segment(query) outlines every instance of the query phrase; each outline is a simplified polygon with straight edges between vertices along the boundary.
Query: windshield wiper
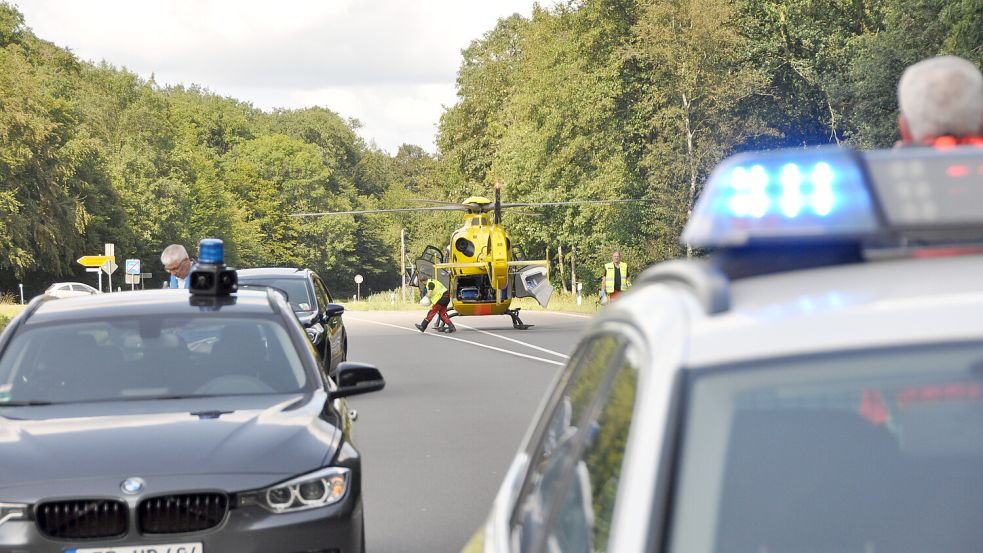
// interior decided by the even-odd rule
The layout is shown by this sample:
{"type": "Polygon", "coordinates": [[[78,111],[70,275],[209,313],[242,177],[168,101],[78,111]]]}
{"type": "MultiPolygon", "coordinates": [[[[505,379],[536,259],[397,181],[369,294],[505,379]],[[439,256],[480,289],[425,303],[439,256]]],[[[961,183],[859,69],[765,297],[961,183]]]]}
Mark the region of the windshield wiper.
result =
{"type": "Polygon", "coordinates": [[[24,400],[22,401],[8,401],[0,402],[0,408],[7,407],[41,406],[54,405],[54,402],[38,400],[24,400]]]}

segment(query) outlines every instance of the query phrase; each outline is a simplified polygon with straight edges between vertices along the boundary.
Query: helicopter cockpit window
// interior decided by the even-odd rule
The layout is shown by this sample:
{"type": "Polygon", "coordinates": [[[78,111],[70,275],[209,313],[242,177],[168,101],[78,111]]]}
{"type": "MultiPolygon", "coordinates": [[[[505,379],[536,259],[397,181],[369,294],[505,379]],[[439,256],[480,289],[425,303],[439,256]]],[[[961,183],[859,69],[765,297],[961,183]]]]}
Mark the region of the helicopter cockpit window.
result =
{"type": "Polygon", "coordinates": [[[458,238],[455,242],[455,249],[462,254],[467,257],[473,257],[475,253],[475,247],[473,243],[469,239],[463,238],[458,238]]]}

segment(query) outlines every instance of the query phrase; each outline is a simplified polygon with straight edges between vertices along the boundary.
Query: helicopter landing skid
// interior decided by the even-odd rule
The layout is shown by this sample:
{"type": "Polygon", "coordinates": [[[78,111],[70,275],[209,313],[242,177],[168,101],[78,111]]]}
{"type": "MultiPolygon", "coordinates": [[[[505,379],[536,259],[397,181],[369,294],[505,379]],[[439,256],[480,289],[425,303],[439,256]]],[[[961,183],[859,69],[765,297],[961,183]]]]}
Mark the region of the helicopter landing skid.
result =
{"type": "Polygon", "coordinates": [[[520,330],[526,330],[534,326],[530,324],[524,324],[519,317],[519,312],[520,308],[506,310],[505,314],[507,314],[512,318],[513,328],[520,330]]]}

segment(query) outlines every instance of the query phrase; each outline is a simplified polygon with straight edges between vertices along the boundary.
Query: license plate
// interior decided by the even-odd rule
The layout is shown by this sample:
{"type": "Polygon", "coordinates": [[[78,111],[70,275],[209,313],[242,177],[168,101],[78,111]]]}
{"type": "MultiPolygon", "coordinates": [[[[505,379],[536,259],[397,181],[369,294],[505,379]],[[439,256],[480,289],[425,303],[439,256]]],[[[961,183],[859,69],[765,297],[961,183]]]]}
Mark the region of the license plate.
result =
{"type": "Polygon", "coordinates": [[[90,548],[68,549],[63,553],[203,553],[202,543],[180,543],[156,545],[135,545],[90,548]]]}

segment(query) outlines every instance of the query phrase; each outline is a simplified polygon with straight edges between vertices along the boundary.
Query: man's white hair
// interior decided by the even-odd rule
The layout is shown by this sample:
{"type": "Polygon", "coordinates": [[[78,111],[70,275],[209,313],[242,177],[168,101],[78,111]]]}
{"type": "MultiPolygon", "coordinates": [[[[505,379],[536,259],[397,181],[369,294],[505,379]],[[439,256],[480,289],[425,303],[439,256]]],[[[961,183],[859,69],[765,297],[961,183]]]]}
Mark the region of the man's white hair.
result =
{"type": "Polygon", "coordinates": [[[164,249],[160,257],[162,264],[166,266],[175,264],[189,258],[186,248],[182,245],[178,244],[171,244],[164,249]]]}
{"type": "Polygon", "coordinates": [[[919,141],[947,135],[962,137],[978,135],[983,129],[983,75],[973,63],[956,56],[940,56],[916,63],[905,70],[898,85],[898,97],[900,110],[906,120],[913,139],[919,141]]]}

